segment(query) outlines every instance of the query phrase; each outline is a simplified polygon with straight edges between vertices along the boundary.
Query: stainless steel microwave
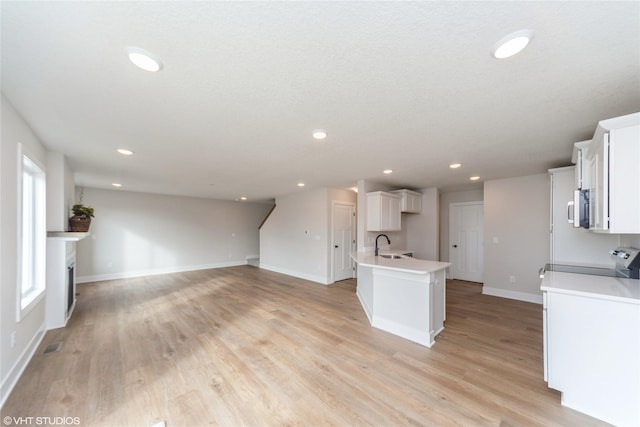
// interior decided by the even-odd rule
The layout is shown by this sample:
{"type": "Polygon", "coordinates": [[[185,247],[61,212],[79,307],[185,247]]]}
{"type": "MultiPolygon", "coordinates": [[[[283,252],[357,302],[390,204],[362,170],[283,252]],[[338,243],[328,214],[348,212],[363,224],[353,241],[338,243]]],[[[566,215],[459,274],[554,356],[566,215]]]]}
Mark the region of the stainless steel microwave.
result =
{"type": "Polygon", "coordinates": [[[576,228],[589,228],[589,190],[576,190],[574,193],[574,200],[568,202],[568,222],[576,228]]]}

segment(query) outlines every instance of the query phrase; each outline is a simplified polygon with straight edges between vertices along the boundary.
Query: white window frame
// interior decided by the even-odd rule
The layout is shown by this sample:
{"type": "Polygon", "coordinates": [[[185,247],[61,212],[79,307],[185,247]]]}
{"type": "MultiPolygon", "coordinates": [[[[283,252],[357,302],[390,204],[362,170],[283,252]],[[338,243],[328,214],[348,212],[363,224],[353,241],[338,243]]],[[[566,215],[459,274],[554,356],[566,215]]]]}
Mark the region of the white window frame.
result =
{"type": "Polygon", "coordinates": [[[17,321],[19,322],[45,297],[46,283],[46,175],[44,166],[30,153],[23,144],[18,143],[18,170],[17,237],[17,257],[18,261],[17,276],[17,321]],[[25,182],[25,172],[30,176],[31,182],[25,182]]]}

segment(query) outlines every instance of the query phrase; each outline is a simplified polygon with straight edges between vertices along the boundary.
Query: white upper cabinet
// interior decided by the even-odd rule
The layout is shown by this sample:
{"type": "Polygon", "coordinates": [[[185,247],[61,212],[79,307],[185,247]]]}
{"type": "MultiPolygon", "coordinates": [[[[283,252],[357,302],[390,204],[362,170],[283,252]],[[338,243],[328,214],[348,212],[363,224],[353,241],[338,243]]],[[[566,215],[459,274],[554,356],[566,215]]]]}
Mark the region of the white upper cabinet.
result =
{"type": "Polygon", "coordinates": [[[401,230],[401,196],[388,192],[372,192],[367,194],[367,231],[397,231],[401,230]]]}
{"type": "Polygon", "coordinates": [[[632,115],[600,122],[593,139],[587,149],[583,167],[588,164],[589,214],[589,229],[593,231],[622,234],[633,234],[640,233],[640,123],[640,112],[632,115]]]}
{"type": "Polygon", "coordinates": [[[589,189],[589,163],[586,158],[587,150],[592,141],[590,140],[579,142],[574,144],[572,159],[572,161],[575,165],[575,185],[574,189],[581,190],[589,189]]]}
{"type": "Polygon", "coordinates": [[[401,212],[406,213],[420,213],[422,210],[422,194],[414,191],[404,189],[390,192],[399,195],[402,197],[401,202],[401,212]]]}

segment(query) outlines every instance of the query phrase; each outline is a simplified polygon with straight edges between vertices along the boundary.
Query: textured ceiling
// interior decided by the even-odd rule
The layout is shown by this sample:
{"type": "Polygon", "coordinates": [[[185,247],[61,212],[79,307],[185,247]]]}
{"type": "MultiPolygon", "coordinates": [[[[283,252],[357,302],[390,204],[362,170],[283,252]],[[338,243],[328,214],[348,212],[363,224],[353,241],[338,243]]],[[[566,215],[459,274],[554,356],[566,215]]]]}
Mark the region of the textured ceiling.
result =
{"type": "Polygon", "coordinates": [[[350,187],[359,179],[369,179],[408,188],[463,189],[472,185],[467,177],[480,174],[482,181],[538,173],[569,162],[573,142],[591,138],[598,120],[640,111],[640,2],[628,2],[55,2],[0,2],[2,33],[1,90],[49,149],[65,153],[80,185],[109,189],[116,180],[127,190],[228,199],[262,200],[319,187],[350,187]],[[534,29],[535,38],[523,53],[504,61],[489,56],[494,43],[507,34],[520,29],[534,29]],[[148,73],[133,66],[125,55],[126,46],[139,46],[161,57],[164,67],[160,73],[148,73]],[[313,141],[311,132],[321,127],[330,134],[324,142],[313,141]],[[137,153],[128,159],[115,153],[119,146],[137,153]],[[453,160],[464,165],[454,172],[447,167],[453,160]],[[391,176],[381,175],[387,167],[395,171],[391,176]]]}

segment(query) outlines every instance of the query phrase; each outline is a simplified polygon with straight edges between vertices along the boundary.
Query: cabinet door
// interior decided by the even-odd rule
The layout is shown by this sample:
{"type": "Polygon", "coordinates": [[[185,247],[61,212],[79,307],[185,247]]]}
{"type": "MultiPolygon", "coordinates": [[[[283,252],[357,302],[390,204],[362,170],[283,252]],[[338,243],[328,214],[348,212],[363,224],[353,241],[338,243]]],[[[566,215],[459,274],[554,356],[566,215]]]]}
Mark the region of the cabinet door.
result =
{"type": "Polygon", "coordinates": [[[400,206],[401,202],[400,197],[387,193],[378,192],[367,194],[367,227],[368,231],[397,231],[401,229],[400,216],[400,206]]]}
{"type": "Polygon", "coordinates": [[[609,137],[609,172],[608,177],[609,199],[608,203],[609,207],[609,233],[640,233],[640,125],[610,131],[609,137]]]}
{"type": "Polygon", "coordinates": [[[590,160],[589,168],[590,170],[589,212],[589,228],[594,231],[603,231],[609,228],[608,195],[609,185],[608,187],[609,146],[609,134],[604,134],[603,141],[599,141],[599,146],[590,160]]]}
{"type": "Polygon", "coordinates": [[[367,194],[367,231],[382,231],[382,213],[381,198],[379,194],[367,194]]]}
{"type": "Polygon", "coordinates": [[[401,199],[394,197],[387,196],[383,195],[381,199],[383,216],[382,214],[382,222],[383,230],[390,231],[395,231],[401,229],[400,220],[401,222],[401,217],[400,213],[401,209],[401,199]]]}
{"type": "Polygon", "coordinates": [[[590,213],[589,224],[592,231],[606,232],[617,234],[631,234],[640,233],[640,173],[640,126],[632,126],[624,128],[616,129],[604,134],[603,139],[589,160],[590,182],[590,213]]]}
{"type": "Polygon", "coordinates": [[[640,411],[637,406],[640,398],[640,307],[636,304],[547,291],[547,334],[548,386],[562,392],[562,404],[616,425],[640,425],[640,411]]]}
{"type": "Polygon", "coordinates": [[[411,212],[416,213],[420,213],[422,209],[422,196],[412,195],[411,198],[412,202],[411,207],[411,212]]]}

